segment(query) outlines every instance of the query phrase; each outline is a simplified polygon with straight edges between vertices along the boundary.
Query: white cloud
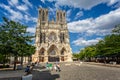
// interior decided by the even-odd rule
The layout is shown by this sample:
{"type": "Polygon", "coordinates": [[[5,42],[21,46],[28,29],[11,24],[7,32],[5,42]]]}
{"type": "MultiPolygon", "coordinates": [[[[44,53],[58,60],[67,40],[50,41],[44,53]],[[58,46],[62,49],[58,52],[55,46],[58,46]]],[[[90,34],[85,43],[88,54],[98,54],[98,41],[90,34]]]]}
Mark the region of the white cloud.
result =
{"type": "Polygon", "coordinates": [[[71,12],[72,14],[72,9],[70,9],[66,12],[67,16],[67,20],[68,22],[72,19],[70,19],[71,12]]]}
{"type": "Polygon", "coordinates": [[[30,17],[31,20],[36,23],[37,22],[37,18],[35,17],[30,17]]]}
{"type": "Polygon", "coordinates": [[[87,31],[85,30],[89,30],[90,27],[93,26],[93,23],[91,23],[93,19],[92,18],[88,18],[90,19],[81,20],[68,23],[68,27],[69,31],[73,33],[77,33],[82,32],[80,33],[87,31]]]}
{"type": "Polygon", "coordinates": [[[24,17],[27,22],[31,20],[30,19],[28,15],[24,15],[24,17]]]}
{"type": "Polygon", "coordinates": [[[55,0],[47,0],[50,2],[57,1],[55,0]]]}
{"type": "Polygon", "coordinates": [[[51,7],[53,8],[49,7],[48,6],[49,14],[56,15],[56,14],[55,11],[56,13],[56,8],[51,7]]]}
{"type": "Polygon", "coordinates": [[[28,10],[28,7],[25,5],[19,5],[15,7],[18,7],[16,8],[22,11],[24,11],[28,10]]]}
{"type": "Polygon", "coordinates": [[[9,15],[10,19],[15,20],[19,20],[23,19],[23,15],[18,11],[14,11],[14,10],[10,8],[11,7],[3,4],[0,4],[0,7],[4,8],[6,10],[10,13],[10,17],[9,15]]]}
{"type": "Polygon", "coordinates": [[[37,28],[33,27],[28,27],[27,30],[27,32],[34,33],[35,33],[35,29],[37,28]]]}
{"type": "Polygon", "coordinates": [[[111,5],[117,2],[119,2],[119,0],[109,0],[108,5],[111,5]]]}
{"type": "Polygon", "coordinates": [[[64,6],[62,5],[66,6],[70,6],[76,8],[84,9],[88,9],[88,10],[97,5],[103,3],[107,3],[108,5],[112,5],[120,0],[57,0],[55,5],[57,6],[55,7],[64,6]]]}
{"type": "Polygon", "coordinates": [[[25,4],[30,7],[34,7],[33,6],[29,1],[30,0],[22,0],[24,3],[25,4]]]}
{"type": "Polygon", "coordinates": [[[120,0],[115,6],[114,4],[114,8],[119,8],[120,6],[120,0]]]}
{"type": "Polygon", "coordinates": [[[26,22],[31,21],[36,23],[37,22],[37,18],[35,17],[33,17],[27,14],[23,14],[19,11],[15,11],[15,10],[11,8],[12,7],[4,4],[0,4],[0,7],[6,10],[8,13],[5,14],[12,20],[19,21],[25,21],[26,22]]]}
{"type": "Polygon", "coordinates": [[[18,0],[9,0],[8,2],[11,6],[18,5],[18,0]]]}
{"type": "Polygon", "coordinates": [[[42,1],[44,4],[45,2],[45,0],[39,0],[42,1]]]}
{"type": "Polygon", "coordinates": [[[31,22],[37,23],[37,19],[38,18],[27,15],[24,15],[24,18],[26,22],[33,21],[31,22]]]}
{"type": "Polygon", "coordinates": [[[75,46],[88,46],[93,45],[97,43],[98,43],[99,40],[101,40],[101,38],[92,39],[90,40],[86,40],[82,38],[80,38],[72,42],[75,46]]]}
{"type": "Polygon", "coordinates": [[[70,8],[67,12],[67,13],[68,18],[71,14],[72,10],[70,8]]]}
{"type": "Polygon", "coordinates": [[[101,35],[105,35],[110,33],[114,26],[120,23],[120,8],[119,8],[115,10],[108,13],[109,14],[101,15],[101,16],[94,19],[93,18],[89,18],[84,20],[75,21],[70,23],[68,23],[68,28],[70,32],[75,33],[81,33],[94,34],[101,35]]]}
{"type": "Polygon", "coordinates": [[[12,7],[16,8],[21,11],[25,11],[26,12],[29,8],[27,7],[32,7],[32,4],[27,0],[23,0],[24,3],[22,4],[18,2],[20,1],[16,0],[8,0],[8,4],[12,7]]]}
{"type": "Polygon", "coordinates": [[[78,19],[79,17],[83,16],[83,12],[81,11],[79,11],[76,15],[74,19],[78,19]]]}
{"type": "Polygon", "coordinates": [[[19,9],[17,10],[25,11],[29,9],[28,7],[32,7],[32,4],[28,1],[30,0],[22,0],[24,4],[19,3],[19,1],[17,0],[8,0],[8,4],[13,7],[19,9]]]}

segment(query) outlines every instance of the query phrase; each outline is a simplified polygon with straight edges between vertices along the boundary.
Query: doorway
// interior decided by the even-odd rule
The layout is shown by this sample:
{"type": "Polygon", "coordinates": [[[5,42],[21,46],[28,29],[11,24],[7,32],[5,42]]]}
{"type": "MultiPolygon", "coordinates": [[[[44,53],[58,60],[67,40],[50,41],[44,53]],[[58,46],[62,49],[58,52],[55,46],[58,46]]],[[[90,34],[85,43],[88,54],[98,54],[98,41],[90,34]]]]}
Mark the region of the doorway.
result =
{"type": "Polygon", "coordinates": [[[48,59],[49,62],[54,62],[58,61],[59,63],[59,57],[55,57],[49,56],[48,59]]]}

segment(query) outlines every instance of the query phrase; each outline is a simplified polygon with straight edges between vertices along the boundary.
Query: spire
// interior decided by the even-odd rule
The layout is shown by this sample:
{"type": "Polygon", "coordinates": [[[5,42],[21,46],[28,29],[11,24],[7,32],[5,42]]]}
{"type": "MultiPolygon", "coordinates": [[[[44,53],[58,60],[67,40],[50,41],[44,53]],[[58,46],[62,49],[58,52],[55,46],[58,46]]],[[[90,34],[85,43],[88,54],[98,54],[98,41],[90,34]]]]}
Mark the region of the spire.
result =
{"type": "Polygon", "coordinates": [[[59,23],[66,23],[66,15],[65,11],[57,10],[56,13],[56,22],[59,23]]]}
{"type": "Polygon", "coordinates": [[[40,8],[39,11],[38,16],[39,14],[39,22],[40,20],[43,24],[44,23],[48,22],[48,9],[40,8]]]}

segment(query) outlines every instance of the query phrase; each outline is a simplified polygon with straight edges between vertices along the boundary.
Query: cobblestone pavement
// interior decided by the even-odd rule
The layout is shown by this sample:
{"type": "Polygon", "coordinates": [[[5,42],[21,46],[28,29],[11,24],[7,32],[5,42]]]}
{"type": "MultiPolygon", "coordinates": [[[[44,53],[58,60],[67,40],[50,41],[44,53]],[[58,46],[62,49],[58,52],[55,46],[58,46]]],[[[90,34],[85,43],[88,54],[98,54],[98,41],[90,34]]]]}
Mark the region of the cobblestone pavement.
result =
{"type": "MultiPolygon", "coordinates": [[[[1,78],[14,77],[19,77],[25,74],[24,71],[25,70],[17,70],[15,71],[11,70],[7,70],[5,71],[0,71],[0,78],[1,78]]],[[[0,79],[0,80],[1,80],[2,79],[0,79]]]]}
{"type": "Polygon", "coordinates": [[[101,66],[87,64],[83,63],[84,64],[72,63],[61,63],[61,70],[62,70],[61,72],[57,72],[53,70],[54,71],[48,72],[50,71],[45,71],[41,72],[41,71],[37,73],[35,71],[35,73],[33,72],[35,76],[34,75],[34,80],[120,80],[120,68],[109,67],[101,66]],[[36,78],[39,77],[39,79],[36,78]]]}
{"type": "MultiPolygon", "coordinates": [[[[32,75],[33,73],[33,80],[120,80],[120,68],[110,67],[100,66],[96,65],[92,65],[84,63],[83,64],[77,63],[60,63],[61,67],[61,72],[56,72],[55,70],[51,71],[44,69],[40,69],[40,68],[33,70],[32,75]]],[[[0,70],[0,77],[3,76],[12,76],[10,75],[14,76],[19,74],[19,76],[23,75],[24,74],[24,70],[21,70],[16,72],[12,71],[8,71],[6,72],[2,71],[2,73],[0,70]]],[[[13,80],[17,80],[19,79],[15,79],[13,80]]],[[[44,65],[46,64],[41,64],[44,65]]],[[[10,79],[5,79],[8,80],[10,79]]]]}

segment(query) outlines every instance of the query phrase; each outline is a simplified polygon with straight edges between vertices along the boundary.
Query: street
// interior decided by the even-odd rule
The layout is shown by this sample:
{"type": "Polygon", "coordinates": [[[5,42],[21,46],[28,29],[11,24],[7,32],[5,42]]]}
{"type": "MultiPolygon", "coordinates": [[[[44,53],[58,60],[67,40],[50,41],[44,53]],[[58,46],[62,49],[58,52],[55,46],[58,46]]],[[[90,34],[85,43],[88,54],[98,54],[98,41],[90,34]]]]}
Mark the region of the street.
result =
{"type": "MultiPolygon", "coordinates": [[[[113,67],[109,67],[97,65],[92,65],[87,63],[83,63],[81,64],[77,62],[74,62],[70,63],[60,63],[61,68],[61,72],[57,72],[54,70],[50,71],[45,69],[46,68],[42,68],[38,67],[38,68],[33,70],[32,72],[33,76],[33,80],[120,80],[120,68],[113,67]]],[[[22,80],[19,78],[25,74],[24,70],[19,70],[13,71],[10,70],[6,71],[0,71],[0,80],[22,80]],[[2,79],[5,78],[7,79],[2,79]]],[[[45,64],[40,64],[43,66],[45,66],[45,64]]]]}
{"type": "Polygon", "coordinates": [[[37,79],[33,79],[35,80],[120,80],[120,68],[110,67],[100,66],[87,64],[85,63],[81,64],[77,63],[61,63],[61,70],[62,70],[61,72],[57,72],[53,70],[54,71],[48,72],[46,71],[38,73],[33,77],[37,79]],[[36,78],[39,77],[39,79],[36,78]]]}

